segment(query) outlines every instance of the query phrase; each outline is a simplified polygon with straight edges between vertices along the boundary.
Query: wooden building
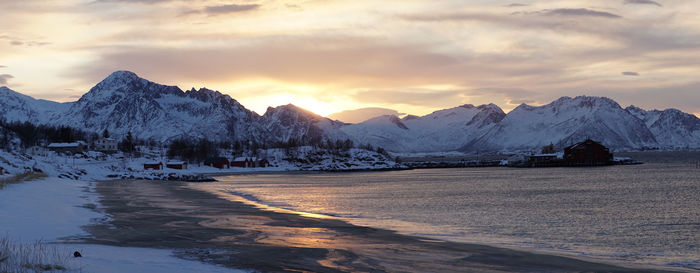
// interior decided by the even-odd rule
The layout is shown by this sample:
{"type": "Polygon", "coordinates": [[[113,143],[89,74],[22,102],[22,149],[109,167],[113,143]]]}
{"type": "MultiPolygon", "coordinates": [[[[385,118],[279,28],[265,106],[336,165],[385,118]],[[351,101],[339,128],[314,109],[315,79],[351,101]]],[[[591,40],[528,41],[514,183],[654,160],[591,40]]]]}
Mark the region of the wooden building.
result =
{"type": "Polygon", "coordinates": [[[564,159],[568,166],[593,166],[608,165],[612,164],[613,155],[608,148],[601,144],[590,139],[586,139],[585,141],[569,146],[564,149],[564,159]]]}
{"type": "Polygon", "coordinates": [[[81,141],[77,141],[79,142],[63,143],[52,143],[47,146],[48,150],[53,151],[57,153],[72,154],[81,153],[85,151],[85,147],[86,147],[85,143],[81,141]]]}
{"type": "Polygon", "coordinates": [[[163,169],[163,165],[162,162],[146,162],[148,163],[144,163],[144,170],[159,170],[163,169]]]}
{"type": "Polygon", "coordinates": [[[108,138],[103,138],[96,141],[95,140],[94,147],[96,151],[98,151],[106,153],[112,153],[117,152],[118,147],[117,146],[117,141],[116,139],[108,138]]]}
{"type": "Polygon", "coordinates": [[[270,162],[266,159],[261,159],[257,161],[256,167],[261,167],[263,168],[270,167],[270,162]]]}
{"type": "Polygon", "coordinates": [[[251,167],[252,165],[252,163],[248,157],[237,157],[230,163],[231,167],[239,167],[244,168],[251,167]]]}
{"type": "Polygon", "coordinates": [[[214,167],[220,169],[226,168],[230,168],[230,163],[228,159],[224,157],[212,157],[210,158],[209,158],[204,161],[204,165],[214,167]]]}
{"type": "Polygon", "coordinates": [[[180,170],[187,169],[188,164],[186,163],[188,162],[180,161],[170,161],[166,163],[166,167],[172,169],[176,169],[180,170]]]}
{"type": "Polygon", "coordinates": [[[256,157],[238,157],[231,161],[231,166],[234,167],[250,168],[263,167],[269,167],[270,165],[269,161],[266,159],[259,159],[256,157]]]}

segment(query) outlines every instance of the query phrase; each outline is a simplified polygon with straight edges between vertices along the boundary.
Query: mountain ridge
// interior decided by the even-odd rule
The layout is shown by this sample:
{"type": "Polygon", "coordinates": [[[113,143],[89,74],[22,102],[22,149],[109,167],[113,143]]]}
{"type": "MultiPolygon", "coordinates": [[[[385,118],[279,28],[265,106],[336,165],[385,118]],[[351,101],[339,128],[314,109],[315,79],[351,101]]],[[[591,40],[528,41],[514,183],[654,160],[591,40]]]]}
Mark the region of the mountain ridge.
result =
{"type": "Polygon", "coordinates": [[[40,124],[66,125],[97,132],[107,129],[117,136],[129,132],[140,138],[166,142],[181,137],[205,138],[220,141],[234,141],[281,142],[304,139],[352,140],[357,144],[368,144],[381,147],[394,152],[439,152],[459,150],[465,152],[498,152],[533,151],[551,143],[559,147],[590,137],[597,139],[614,150],[675,149],[700,149],[700,120],[697,116],[671,108],[663,110],[644,110],[633,105],[623,108],[611,98],[587,96],[561,97],[546,105],[536,106],[521,104],[507,114],[494,103],[475,106],[470,104],[435,111],[423,116],[406,115],[402,119],[395,115],[380,116],[358,123],[350,124],[324,117],[292,104],[269,107],[262,116],[250,110],[228,95],[206,88],[183,90],[176,86],[162,85],[142,78],[131,71],[114,71],[74,102],[60,103],[32,98],[5,87],[0,87],[0,117],[10,121],[27,121],[40,124]]]}

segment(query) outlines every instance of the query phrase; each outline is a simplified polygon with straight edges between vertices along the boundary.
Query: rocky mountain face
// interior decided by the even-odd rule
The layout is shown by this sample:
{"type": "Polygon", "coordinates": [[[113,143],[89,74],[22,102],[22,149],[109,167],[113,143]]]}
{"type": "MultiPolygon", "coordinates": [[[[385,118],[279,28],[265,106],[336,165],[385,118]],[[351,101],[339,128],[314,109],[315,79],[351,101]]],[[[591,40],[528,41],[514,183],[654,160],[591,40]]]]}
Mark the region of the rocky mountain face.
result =
{"type": "Polygon", "coordinates": [[[117,71],[110,75],[91,89],[76,102],[62,104],[48,101],[36,100],[3,87],[0,91],[2,109],[0,117],[10,121],[28,121],[40,124],[66,125],[97,132],[107,129],[114,135],[125,135],[130,131],[135,137],[165,142],[181,137],[203,138],[220,141],[254,140],[260,142],[286,141],[292,138],[300,138],[307,135],[331,136],[343,123],[324,118],[292,105],[287,105],[269,109],[265,115],[261,116],[249,110],[229,96],[204,88],[198,90],[192,89],[186,92],[175,86],[162,85],[143,79],[129,71],[117,71]]]}
{"type": "Polygon", "coordinates": [[[164,141],[183,136],[216,140],[238,140],[249,139],[260,136],[259,116],[248,110],[235,100],[218,92],[206,89],[183,91],[177,87],[162,85],[140,78],[135,74],[124,70],[113,73],[93,88],[70,107],[61,120],[64,124],[100,132],[105,129],[118,135],[123,135],[130,131],[135,137],[164,141]]]}
{"type": "Polygon", "coordinates": [[[560,148],[589,137],[617,150],[635,150],[652,148],[671,149],[700,149],[700,118],[674,109],[648,111],[632,106],[623,109],[613,100],[600,97],[563,97],[549,104],[541,106],[521,105],[507,114],[494,104],[475,106],[469,104],[437,111],[425,116],[410,115],[400,118],[394,115],[381,116],[356,124],[348,124],[323,117],[290,104],[268,109],[263,116],[249,110],[229,96],[205,88],[184,91],[177,87],[162,85],[143,79],[128,71],[117,71],[110,75],[75,102],[61,103],[34,99],[0,86],[0,118],[9,121],[27,121],[38,124],[67,125],[100,133],[107,128],[113,135],[125,135],[130,131],[136,137],[166,142],[182,136],[222,141],[253,140],[263,143],[285,142],[291,139],[316,138],[335,140],[351,139],[358,144],[370,144],[395,152],[442,152],[446,151],[487,152],[535,151],[550,143],[560,148]]]}
{"type": "Polygon", "coordinates": [[[681,149],[696,148],[700,147],[700,119],[694,115],[683,112],[673,108],[664,110],[653,110],[647,111],[634,106],[630,106],[625,109],[631,114],[643,121],[655,137],[660,148],[665,149],[681,149]]]}
{"type": "Polygon", "coordinates": [[[262,117],[262,123],[266,132],[274,136],[276,141],[286,142],[291,139],[317,138],[321,139],[325,138],[334,139],[347,139],[347,137],[337,129],[347,124],[338,121],[334,121],[293,105],[289,104],[276,107],[269,107],[266,112],[262,117]]]}

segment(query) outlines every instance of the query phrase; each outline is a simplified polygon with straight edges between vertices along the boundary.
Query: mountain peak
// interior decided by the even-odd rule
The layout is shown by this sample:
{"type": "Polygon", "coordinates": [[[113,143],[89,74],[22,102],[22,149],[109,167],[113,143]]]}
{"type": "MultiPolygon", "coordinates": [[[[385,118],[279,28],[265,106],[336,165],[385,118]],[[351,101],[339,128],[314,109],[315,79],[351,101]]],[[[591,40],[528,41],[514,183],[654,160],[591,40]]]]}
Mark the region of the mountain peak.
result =
{"type": "Polygon", "coordinates": [[[119,70],[110,74],[107,78],[107,79],[114,78],[123,78],[121,79],[128,78],[133,79],[137,78],[141,78],[138,75],[133,72],[125,70],[119,70]]]}
{"type": "Polygon", "coordinates": [[[4,95],[18,93],[14,91],[6,86],[0,86],[0,94],[2,94],[4,95]]]}
{"type": "Polygon", "coordinates": [[[159,97],[164,94],[170,94],[180,96],[184,94],[177,86],[169,86],[158,84],[142,78],[133,72],[121,70],[112,73],[107,77],[92,88],[89,92],[82,96],[79,101],[92,100],[96,100],[103,101],[114,96],[124,97],[127,96],[152,97],[159,97]]]}
{"type": "Polygon", "coordinates": [[[98,89],[102,90],[109,89],[116,89],[123,86],[141,84],[141,85],[150,82],[129,71],[120,70],[112,73],[96,85],[91,91],[98,89]]]}
{"type": "Polygon", "coordinates": [[[490,103],[488,104],[483,104],[476,107],[478,109],[483,111],[485,110],[489,110],[497,112],[504,113],[505,114],[501,108],[495,104],[494,103],[490,103]]]}
{"type": "Polygon", "coordinates": [[[322,117],[310,111],[290,103],[289,104],[277,106],[278,107],[269,107],[264,115],[270,115],[278,113],[286,112],[287,113],[293,113],[302,114],[308,117],[318,118],[322,118],[322,117]]]}
{"type": "Polygon", "coordinates": [[[621,108],[619,104],[613,100],[606,97],[588,96],[582,95],[584,96],[577,96],[573,98],[566,96],[562,97],[551,103],[551,105],[557,106],[559,105],[570,104],[577,105],[581,107],[585,107],[592,108],[595,106],[611,106],[617,108],[621,108]]]}

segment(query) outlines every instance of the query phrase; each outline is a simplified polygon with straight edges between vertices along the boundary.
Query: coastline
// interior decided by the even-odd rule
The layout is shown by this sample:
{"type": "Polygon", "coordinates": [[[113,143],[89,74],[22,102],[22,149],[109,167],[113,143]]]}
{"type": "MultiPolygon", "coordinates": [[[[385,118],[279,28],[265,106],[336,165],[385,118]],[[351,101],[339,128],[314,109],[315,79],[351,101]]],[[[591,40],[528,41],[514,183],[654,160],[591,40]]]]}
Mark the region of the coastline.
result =
{"type": "Polygon", "coordinates": [[[449,242],[399,234],[393,231],[352,225],[338,219],[305,217],[301,215],[262,210],[251,205],[223,199],[213,194],[195,189],[188,183],[151,181],[116,181],[97,183],[96,189],[105,212],[113,218],[109,222],[92,224],[84,228],[95,238],[86,239],[86,243],[122,246],[174,249],[177,257],[221,265],[232,268],[271,272],[304,271],[345,272],[350,271],[459,272],[514,272],[535,271],[558,272],[602,271],[609,272],[671,272],[647,268],[630,268],[547,254],[542,254],[483,245],[449,242]]]}

